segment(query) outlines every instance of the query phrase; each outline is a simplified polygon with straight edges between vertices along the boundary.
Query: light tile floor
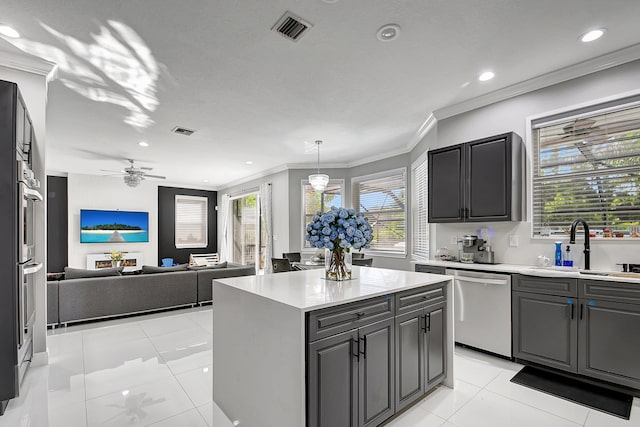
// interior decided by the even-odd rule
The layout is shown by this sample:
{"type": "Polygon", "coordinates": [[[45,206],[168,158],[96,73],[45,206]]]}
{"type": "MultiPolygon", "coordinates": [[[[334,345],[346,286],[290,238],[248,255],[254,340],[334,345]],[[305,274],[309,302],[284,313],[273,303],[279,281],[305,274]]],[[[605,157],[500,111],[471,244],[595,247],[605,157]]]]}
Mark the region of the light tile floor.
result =
{"type": "MultiPolygon", "coordinates": [[[[22,396],[11,401],[4,416],[0,417],[0,427],[82,427],[105,426],[202,427],[233,427],[212,399],[212,311],[210,306],[67,327],[50,332],[48,339],[49,365],[31,368],[26,377],[22,396]]],[[[635,399],[630,422],[511,383],[510,379],[522,366],[467,349],[456,348],[455,360],[456,378],[454,389],[439,387],[409,410],[387,423],[386,427],[481,427],[485,426],[552,427],[576,426],[597,427],[640,427],[640,401],[635,399]]]]}

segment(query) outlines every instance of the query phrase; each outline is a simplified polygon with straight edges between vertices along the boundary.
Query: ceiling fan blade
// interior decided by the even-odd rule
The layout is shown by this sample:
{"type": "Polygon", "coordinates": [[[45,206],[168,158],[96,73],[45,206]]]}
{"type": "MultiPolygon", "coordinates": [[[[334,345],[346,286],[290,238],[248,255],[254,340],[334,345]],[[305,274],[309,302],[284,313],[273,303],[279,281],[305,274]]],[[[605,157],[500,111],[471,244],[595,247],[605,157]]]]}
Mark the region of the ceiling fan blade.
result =
{"type": "Polygon", "coordinates": [[[139,169],[144,170],[153,170],[153,168],[151,167],[139,167],[139,169]]]}
{"type": "Polygon", "coordinates": [[[165,179],[167,178],[164,176],[154,175],[144,174],[143,176],[147,178],[165,179]]]}
{"type": "Polygon", "coordinates": [[[100,169],[100,171],[105,172],[115,173],[122,174],[126,174],[126,172],[121,170],[122,171],[118,171],[108,170],[100,169]]]}

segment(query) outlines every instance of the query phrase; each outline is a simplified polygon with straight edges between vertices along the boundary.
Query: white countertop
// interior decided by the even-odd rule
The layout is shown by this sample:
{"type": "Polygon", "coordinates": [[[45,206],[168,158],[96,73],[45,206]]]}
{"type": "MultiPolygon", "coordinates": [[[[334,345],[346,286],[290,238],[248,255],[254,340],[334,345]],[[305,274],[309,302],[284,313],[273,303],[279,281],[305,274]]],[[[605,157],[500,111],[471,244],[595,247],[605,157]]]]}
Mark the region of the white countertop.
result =
{"type": "Polygon", "coordinates": [[[354,266],[351,280],[339,282],[324,279],[324,269],[315,269],[282,273],[219,279],[213,280],[216,285],[221,284],[241,290],[297,308],[304,312],[360,300],[445,281],[452,279],[447,276],[398,270],[354,266]]]}
{"type": "MultiPolygon", "coordinates": [[[[584,279],[636,283],[640,283],[640,274],[638,278],[630,277],[603,276],[592,274],[583,274],[577,268],[559,267],[537,267],[528,265],[506,264],[493,264],[467,263],[448,261],[428,260],[422,261],[412,261],[412,264],[417,264],[439,266],[455,269],[463,269],[512,274],[520,274],[544,277],[568,277],[584,279]]],[[[614,274],[625,274],[620,272],[608,272],[614,274]]]]}

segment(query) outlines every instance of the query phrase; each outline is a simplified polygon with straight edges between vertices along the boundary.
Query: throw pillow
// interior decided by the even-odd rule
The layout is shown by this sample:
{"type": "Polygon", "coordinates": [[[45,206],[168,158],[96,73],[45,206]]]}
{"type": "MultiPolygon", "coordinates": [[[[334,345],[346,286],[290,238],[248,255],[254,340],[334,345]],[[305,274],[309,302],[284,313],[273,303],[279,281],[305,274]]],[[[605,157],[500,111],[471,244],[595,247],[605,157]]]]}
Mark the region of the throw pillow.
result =
{"type": "Polygon", "coordinates": [[[145,265],[142,266],[142,274],[150,274],[170,272],[180,271],[184,271],[188,270],[188,264],[181,264],[181,265],[170,267],[161,267],[145,265]]]}
{"type": "Polygon", "coordinates": [[[116,276],[120,276],[123,269],[123,267],[119,267],[105,268],[93,270],[65,267],[65,280],[72,279],[84,278],[101,277],[116,276]]]}
{"type": "Polygon", "coordinates": [[[208,266],[190,266],[189,269],[192,270],[201,270],[212,269],[227,268],[228,264],[227,261],[215,264],[208,266]]]}

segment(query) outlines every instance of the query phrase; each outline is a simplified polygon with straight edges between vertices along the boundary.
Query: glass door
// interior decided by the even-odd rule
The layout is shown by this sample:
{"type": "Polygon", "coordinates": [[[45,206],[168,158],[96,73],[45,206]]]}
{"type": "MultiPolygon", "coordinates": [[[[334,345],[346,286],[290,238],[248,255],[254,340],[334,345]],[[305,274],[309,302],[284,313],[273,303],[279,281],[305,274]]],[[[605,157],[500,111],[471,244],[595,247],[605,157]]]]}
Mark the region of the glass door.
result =
{"type": "Polygon", "coordinates": [[[259,197],[257,193],[252,193],[231,200],[231,240],[230,244],[232,261],[243,265],[252,264],[258,265],[260,270],[264,269],[265,261],[265,251],[266,237],[260,211],[259,197]]]}

